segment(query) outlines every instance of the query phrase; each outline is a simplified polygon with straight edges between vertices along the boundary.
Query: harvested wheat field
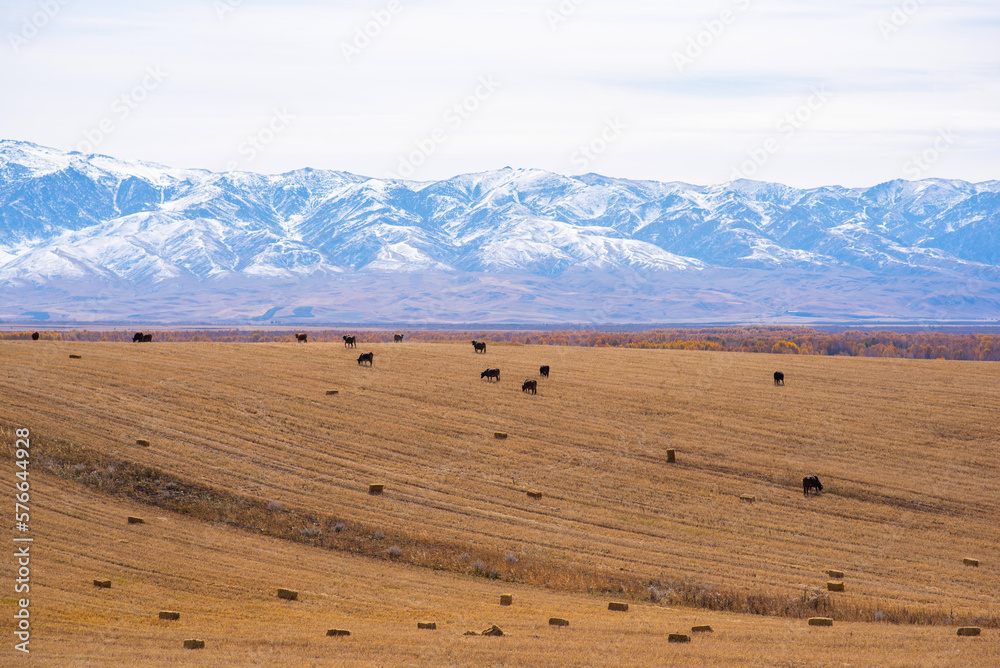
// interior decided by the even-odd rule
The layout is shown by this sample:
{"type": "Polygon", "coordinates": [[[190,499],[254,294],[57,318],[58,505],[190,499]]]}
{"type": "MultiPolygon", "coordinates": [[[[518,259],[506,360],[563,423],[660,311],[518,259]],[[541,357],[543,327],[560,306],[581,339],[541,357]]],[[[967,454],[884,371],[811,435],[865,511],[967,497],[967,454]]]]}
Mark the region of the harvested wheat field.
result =
{"type": "MultiPolygon", "coordinates": [[[[581,665],[802,665],[805,656],[810,666],[996,666],[1000,653],[995,637],[958,638],[953,628],[845,622],[830,628],[812,628],[803,620],[737,614],[632,602],[627,613],[608,611],[608,597],[574,594],[384,562],[266,537],[149,508],[143,504],[107,498],[80,485],[43,474],[35,478],[38,502],[32,520],[37,527],[34,565],[32,665],[61,666],[140,665],[450,666],[493,665],[528,666],[581,665]],[[464,636],[467,631],[481,632],[494,625],[503,629],[504,637],[464,636]],[[205,641],[204,650],[184,650],[183,641],[195,638],[205,641]],[[295,602],[276,597],[279,586],[298,592],[295,602]],[[692,641],[683,644],[666,642],[670,633],[685,633],[692,641]],[[96,588],[91,581],[96,577],[111,579],[111,589],[96,588]],[[158,619],[161,609],[180,612],[176,621],[158,619]],[[127,525],[125,516],[144,514],[144,525],[127,525]],[[568,620],[568,627],[551,627],[547,621],[554,616],[568,620]],[[326,637],[329,629],[349,630],[350,637],[326,637]],[[498,605],[502,594],[513,595],[512,606],[498,605]],[[435,622],[436,630],[419,630],[417,624],[435,622]],[[710,625],[712,632],[692,633],[695,626],[710,625]]],[[[4,479],[3,494],[12,493],[12,486],[4,479]]]]}
{"type": "Polygon", "coordinates": [[[12,427],[31,429],[36,574],[37,659],[154,662],[165,653],[198,654],[199,663],[308,661],[366,664],[644,664],[664,662],[795,665],[807,656],[811,665],[985,665],[998,662],[998,562],[1000,366],[990,363],[498,345],[476,355],[470,343],[337,345],[188,343],[143,345],[17,341],[1,343],[3,447],[13,453],[12,427]],[[717,629],[681,645],[665,639],[698,623],[717,629]],[[462,631],[502,626],[505,638],[466,638],[462,631]],[[802,476],[819,475],[825,492],[804,497],[802,476]],[[957,625],[984,627],[980,637],[957,638],[957,625]],[[805,617],[833,617],[834,628],[807,627],[805,617]],[[300,591],[298,602],[277,599],[279,586],[300,591]],[[499,383],[479,379],[487,366],[502,369],[499,383]],[[205,638],[206,650],[182,650],[187,638],[205,638]],[[157,620],[159,610],[182,611],[180,621],[157,620]],[[539,380],[536,396],[519,391],[527,378],[539,380]],[[360,352],[375,352],[372,368],[356,364],[360,352]],[[629,613],[607,611],[611,601],[629,602],[629,613]],[[350,638],[324,637],[333,628],[351,629],[350,638]],[[570,627],[548,628],[552,616],[570,619],[570,627]],[[92,586],[98,577],[113,579],[110,591],[92,586]],[[784,388],[771,382],[778,368],[786,374],[784,388]],[[513,607],[496,604],[506,592],[515,595],[513,607]],[[537,379],[540,364],[551,365],[551,377],[537,379]],[[432,622],[438,630],[417,630],[417,622],[432,622]]]}

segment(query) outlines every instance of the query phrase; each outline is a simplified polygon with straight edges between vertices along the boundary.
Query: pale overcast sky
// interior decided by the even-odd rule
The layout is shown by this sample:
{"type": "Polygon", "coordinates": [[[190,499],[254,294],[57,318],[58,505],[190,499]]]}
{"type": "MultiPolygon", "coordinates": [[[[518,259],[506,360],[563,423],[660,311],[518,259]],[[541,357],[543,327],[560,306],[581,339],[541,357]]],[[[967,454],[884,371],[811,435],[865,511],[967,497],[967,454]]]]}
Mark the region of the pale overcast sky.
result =
{"type": "Polygon", "coordinates": [[[0,14],[0,137],[177,166],[273,173],[306,167],[343,170],[382,178],[395,174],[423,181],[507,166],[708,184],[744,176],[798,186],[869,185],[895,178],[943,177],[980,181],[1000,178],[1000,1],[896,0],[892,2],[743,0],[651,2],[613,0],[381,0],[361,2],[238,0],[111,1],[105,0],[6,0],[0,14]]]}

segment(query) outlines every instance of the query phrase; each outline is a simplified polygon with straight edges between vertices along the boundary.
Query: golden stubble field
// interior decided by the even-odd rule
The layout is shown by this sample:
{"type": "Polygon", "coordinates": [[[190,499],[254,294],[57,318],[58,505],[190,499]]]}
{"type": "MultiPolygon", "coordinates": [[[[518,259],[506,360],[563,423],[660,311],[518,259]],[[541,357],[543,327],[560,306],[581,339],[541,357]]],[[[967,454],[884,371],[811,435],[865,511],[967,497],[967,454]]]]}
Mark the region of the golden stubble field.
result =
{"type": "MultiPolygon", "coordinates": [[[[11,647],[0,647],[1,665],[78,666],[533,666],[836,666],[925,667],[998,665],[1000,654],[994,631],[972,638],[959,638],[951,627],[846,622],[830,628],[808,627],[804,620],[738,614],[632,602],[627,613],[607,611],[607,598],[493,581],[339,553],[205,523],[122,500],[110,499],[81,486],[44,475],[35,478],[33,587],[31,609],[34,621],[30,658],[13,654],[11,647]],[[712,633],[694,634],[688,644],[667,643],[669,633],[688,632],[695,625],[712,625],[712,633]],[[465,637],[466,630],[481,631],[497,624],[505,637],[465,637]],[[277,599],[278,586],[298,590],[297,602],[277,599]],[[184,639],[204,639],[205,650],[185,650],[184,639]],[[158,620],[160,609],[181,612],[179,621],[158,620]],[[329,628],[350,630],[349,638],[329,638],[324,634],[329,628]],[[550,627],[547,620],[555,615],[571,622],[567,628],[550,627]],[[111,579],[111,589],[93,587],[94,578],[111,579]],[[417,622],[436,622],[437,630],[417,630],[417,622]],[[513,595],[512,606],[499,606],[500,594],[513,595]],[[143,516],[145,525],[126,525],[129,516],[143,516]]],[[[0,492],[9,497],[13,488],[5,476],[0,492]]],[[[8,637],[8,614],[1,627],[8,637]]]]}
{"type": "MultiPolygon", "coordinates": [[[[158,574],[198,570],[191,582],[242,580],[234,588],[257,602],[244,609],[240,596],[209,591],[194,598],[216,614],[206,628],[221,633],[253,610],[273,608],[267,590],[300,574],[299,588],[316,592],[327,569],[355,573],[344,599],[382,602],[351,619],[377,628],[381,644],[397,641],[402,663],[643,663],[642,654],[693,619],[725,619],[746,636],[713,635],[714,650],[736,655],[755,636],[746,663],[797,665],[796,648],[839,656],[858,634],[854,661],[880,656],[907,665],[963,665],[965,647],[996,654],[995,628],[978,638],[960,640],[948,626],[838,625],[825,637],[799,619],[730,615],[672,605],[685,599],[730,611],[762,606],[782,614],[821,614],[838,618],[997,623],[1000,492],[997,458],[1000,367],[990,363],[915,361],[497,345],[476,356],[470,344],[360,344],[356,352],[335,344],[136,344],[9,342],[0,345],[3,424],[30,428],[43,459],[35,465],[38,503],[51,504],[52,526],[34,525],[41,538],[66,545],[53,575],[62,592],[48,621],[64,640],[102,656],[99,629],[109,626],[129,638],[133,613],[96,612],[89,572],[72,550],[127,571],[148,558],[150,601],[179,585],[162,582],[158,574]],[[135,509],[187,528],[186,543],[171,551],[172,534],[157,532],[130,562],[119,557],[125,500],[102,496],[86,464],[66,465],[80,448],[121,463],[140,462],[169,477],[270,504],[276,516],[291,510],[315,514],[324,539],[338,546],[329,523],[341,521],[353,548],[374,559],[249,534],[139,504],[135,509]],[[404,654],[412,647],[438,648],[439,641],[419,641],[406,586],[383,593],[378,578],[437,586],[429,611],[455,611],[454,626],[501,623],[480,601],[511,589],[544,602],[515,624],[519,655],[486,654],[460,637],[439,656],[404,654]],[[562,646],[545,623],[556,600],[589,623],[562,646]],[[541,363],[553,367],[535,397],[519,392],[541,363]],[[801,477],[818,474],[827,488],[820,497],[802,497],[801,477]],[[845,593],[825,593],[828,568],[845,571],[845,593]],[[629,628],[605,609],[608,600],[630,601],[629,628]],[[501,368],[499,384],[479,380],[486,366],[501,368]],[[358,352],[375,352],[372,369],[356,365],[358,352]],[[65,538],[99,526],[89,543],[65,538]],[[44,468],[92,484],[88,487],[44,473],[44,468]],[[786,387],[773,387],[771,372],[785,371],[786,387]],[[478,565],[502,578],[498,581],[472,575],[478,565]],[[371,482],[386,485],[382,497],[367,494],[371,482]],[[981,559],[979,569],[962,565],[963,556],[981,559]],[[77,501],[91,511],[64,516],[77,501]],[[534,633],[544,640],[534,650],[525,645],[534,633]],[[914,654],[894,655],[892,646],[912,647],[914,654]],[[677,451],[677,463],[666,463],[667,448],[677,451]],[[600,654],[609,642],[620,654],[600,654]],[[385,555],[399,547],[398,564],[385,555]],[[432,563],[444,572],[411,566],[432,563]]],[[[300,623],[287,622],[290,647],[312,657],[300,623]]],[[[699,641],[665,656],[685,656],[706,644],[699,641]]],[[[127,651],[113,641],[106,652],[127,651]]]]}

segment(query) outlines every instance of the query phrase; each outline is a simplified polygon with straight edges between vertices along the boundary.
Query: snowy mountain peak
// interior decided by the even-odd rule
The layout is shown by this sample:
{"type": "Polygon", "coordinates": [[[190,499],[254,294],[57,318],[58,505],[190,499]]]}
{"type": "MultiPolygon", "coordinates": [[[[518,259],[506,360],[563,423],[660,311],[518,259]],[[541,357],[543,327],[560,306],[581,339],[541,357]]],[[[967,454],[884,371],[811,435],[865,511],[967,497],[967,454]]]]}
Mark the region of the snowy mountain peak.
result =
{"type": "Polygon", "coordinates": [[[369,277],[434,273],[557,281],[586,274],[596,289],[607,290],[626,277],[633,289],[651,280],[651,294],[668,291],[681,275],[699,276],[718,271],[851,272],[873,276],[950,282],[964,276],[992,276],[1000,262],[1000,181],[974,184],[956,180],[891,181],[866,188],[831,186],[803,190],[749,179],[708,186],[622,179],[593,174],[571,177],[540,170],[504,168],[428,182],[375,179],[343,172],[305,168],[277,175],[172,168],[154,163],[60,151],[27,142],[1,140],[0,145],[0,284],[45,286],[64,281],[99,280],[141,288],[178,280],[201,286],[238,277],[256,281],[342,280],[359,273],[369,277]]]}

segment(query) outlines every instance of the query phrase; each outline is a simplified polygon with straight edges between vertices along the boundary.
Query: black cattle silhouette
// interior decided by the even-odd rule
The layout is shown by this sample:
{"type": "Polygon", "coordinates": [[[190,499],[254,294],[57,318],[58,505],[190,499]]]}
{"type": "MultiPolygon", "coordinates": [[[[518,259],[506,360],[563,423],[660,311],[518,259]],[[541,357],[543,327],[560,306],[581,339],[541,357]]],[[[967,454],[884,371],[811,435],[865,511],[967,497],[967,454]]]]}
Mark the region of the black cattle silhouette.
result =
{"type": "Polygon", "coordinates": [[[814,475],[810,475],[805,477],[804,477],[802,482],[804,495],[808,495],[810,490],[815,490],[815,494],[819,494],[823,490],[823,486],[818,477],[814,475]]]}

